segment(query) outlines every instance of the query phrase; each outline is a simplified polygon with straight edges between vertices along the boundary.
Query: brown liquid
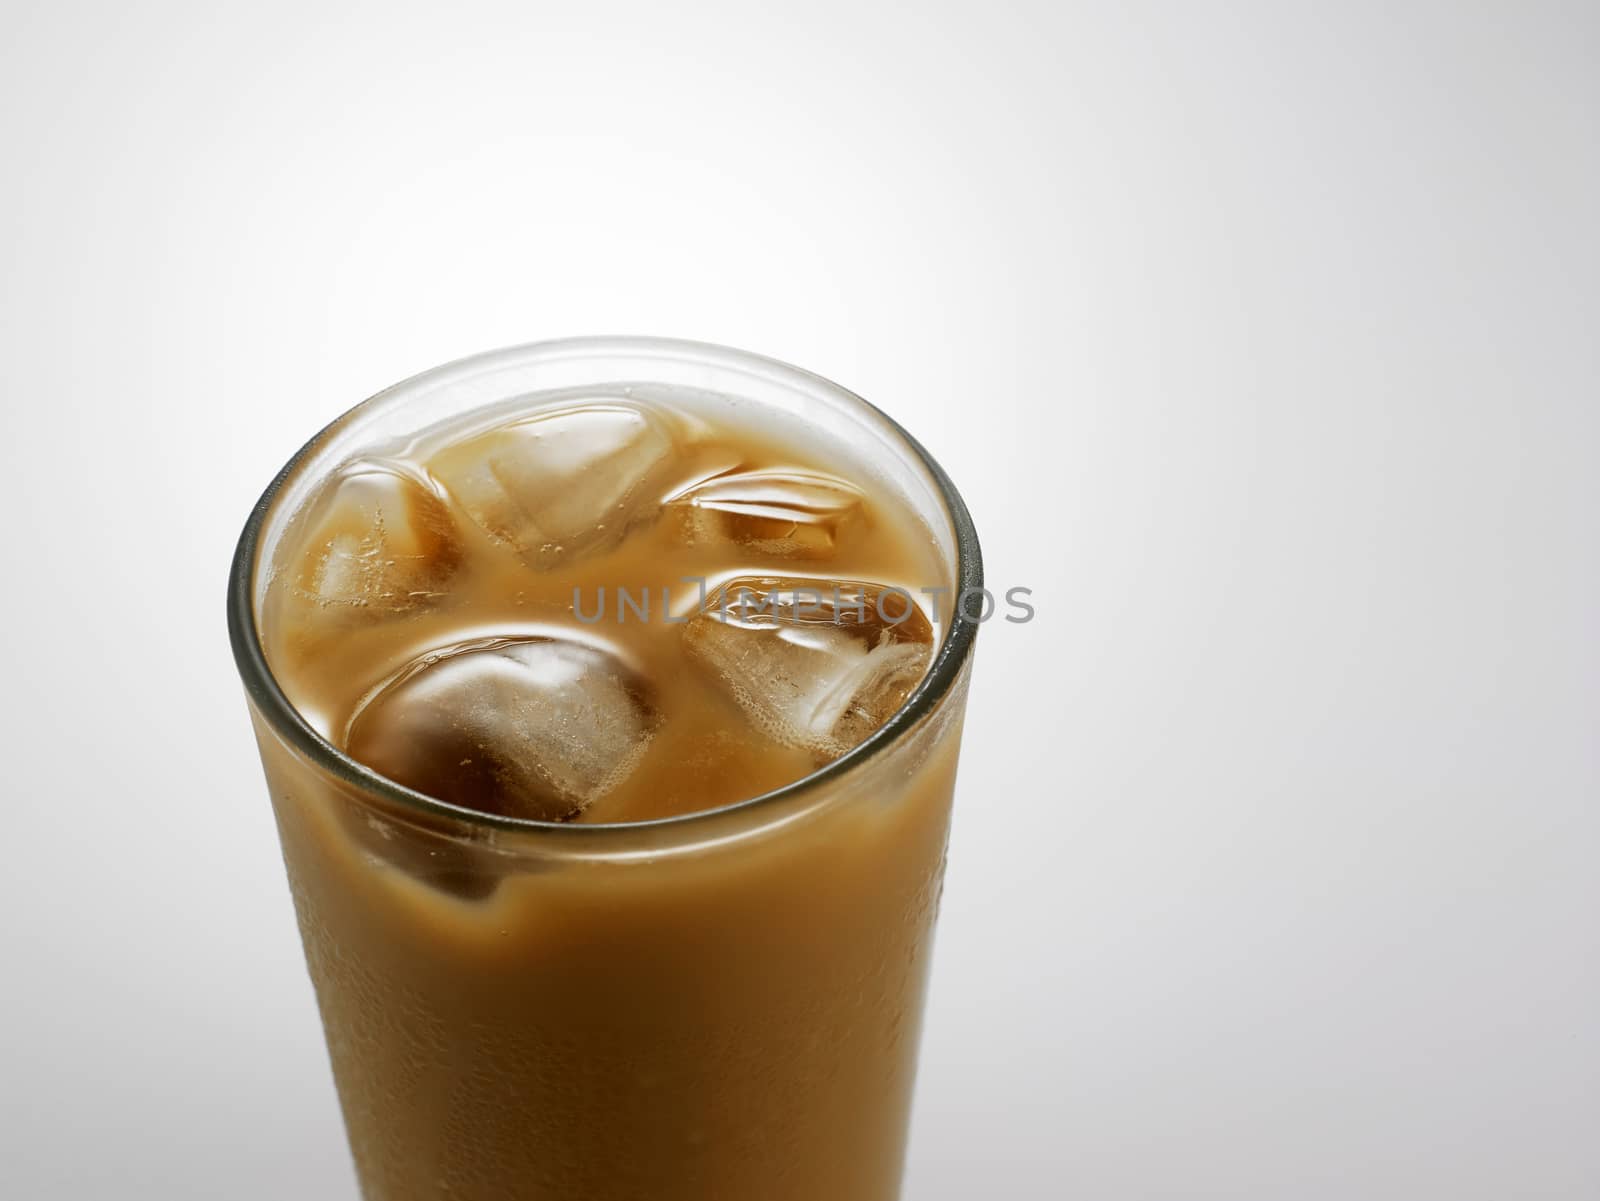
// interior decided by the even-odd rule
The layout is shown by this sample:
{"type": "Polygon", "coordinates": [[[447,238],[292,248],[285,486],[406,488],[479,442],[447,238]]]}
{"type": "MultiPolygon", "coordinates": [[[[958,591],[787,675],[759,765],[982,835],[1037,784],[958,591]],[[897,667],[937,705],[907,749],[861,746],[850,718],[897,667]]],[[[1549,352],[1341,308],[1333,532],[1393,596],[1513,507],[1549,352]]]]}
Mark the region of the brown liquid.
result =
{"type": "MultiPolygon", "coordinates": [[[[769,806],[762,820],[732,814],[697,843],[650,832],[626,855],[544,835],[499,834],[386,801],[329,778],[257,723],[298,911],[364,1195],[373,1201],[425,1198],[695,1201],[886,1201],[897,1194],[928,944],[941,873],[964,682],[937,713],[835,786],[769,806]]],[[[822,443],[675,396],[671,406],[625,399],[479,416],[343,467],[289,528],[262,609],[263,645],[290,699],[325,736],[392,779],[467,809],[574,824],[631,823],[721,807],[797,781],[873,732],[909,694],[930,660],[936,628],[902,596],[948,583],[930,536],[899,498],[822,443]]]]}
{"type": "MultiPolygon", "coordinates": [[[[931,656],[933,629],[917,603],[940,578],[930,538],[897,501],[839,477],[818,452],[751,425],[713,424],[705,415],[619,401],[567,404],[505,418],[487,430],[445,431],[348,465],[309,507],[301,540],[282,559],[264,623],[270,657],[296,703],[326,734],[380,771],[420,790],[483,811],[543,819],[627,823],[719,807],[796,781],[871,733],[906,697],[931,656]],[[368,696],[421,659],[476,641],[552,638],[578,644],[572,669],[625,677],[649,715],[631,725],[627,706],[601,704],[600,724],[613,726],[630,759],[602,781],[601,765],[538,796],[539,763],[508,764],[527,779],[508,782],[500,756],[571,758],[574,747],[542,746],[535,725],[560,723],[562,707],[531,691],[528,739],[497,739],[494,723],[430,740],[413,681],[391,708],[415,719],[386,740],[386,718],[368,696]],[[761,653],[784,639],[777,627],[873,648],[879,640],[907,646],[895,677],[857,698],[854,719],[811,730],[810,723],[778,720],[759,699],[751,705],[733,662],[754,655],[751,674],[787,671],[790,656],[761,653]],[[693,615],[717,600],[722,583],[744,577],[774,581],[786,616],[803,607],[807,621],[779,620],[770,631],[693,615]],[[862,582],[902,592],[866,591],[861,611],[832,611],[838,582],[862,582]],[[563,482],[591,490],[569,504],[563,482]],[[544,493],[531,499],[517,491],[529,479],[544,493]]],[[[468,666],[466,686],[440,699],[431,721],[458,728],[459,707],[493,707],[495,698],[471,687],[468,666]]],[[[823,681],[795,703],[809,712],[824,709],[832,665],[823,660],[823,681]]],[[[495,696],[517,700],[516,670],[506,670],[495,696]]],[[[601,743],[605,730],[580,730],[601,743]]]]}

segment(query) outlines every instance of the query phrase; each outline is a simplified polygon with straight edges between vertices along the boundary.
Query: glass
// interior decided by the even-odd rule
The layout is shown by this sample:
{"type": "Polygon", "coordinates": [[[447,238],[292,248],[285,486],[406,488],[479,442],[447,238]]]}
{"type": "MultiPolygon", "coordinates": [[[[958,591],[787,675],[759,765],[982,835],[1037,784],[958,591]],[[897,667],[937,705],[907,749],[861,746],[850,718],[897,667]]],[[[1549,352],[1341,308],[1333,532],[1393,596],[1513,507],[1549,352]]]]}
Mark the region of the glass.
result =
{"type": "Polygon", "coordinates": [[[898,1197],[932,931],[940,897],[951,802],[976,625],[953,600],[983,586],[978,542],[964,504],[944,472],[908,433],[866,402],[816,375],[758,356],[712,346],[656,339],[606,338],[544,343],[485,354],[423,373],[358,405],[308,443],[270,485],[246,523],[233,564],[228,603],[230,635],[249,701],[356,1169],[367,1200],[886,1201],[898,1197]],[[926,678],[890,721],[854,750],[794,784],[721,809],[631,825],[556,824],[482,815],[437,801],[381,778],[324,740],[288,702],[264,656],[256,619],[279,538],[322,478],[352,452],[510,397],[622,381],[667,384],[727,394],[802,417],[829,439],[846,439],[926,523],[945,569],[942,639],[926,678]]]}

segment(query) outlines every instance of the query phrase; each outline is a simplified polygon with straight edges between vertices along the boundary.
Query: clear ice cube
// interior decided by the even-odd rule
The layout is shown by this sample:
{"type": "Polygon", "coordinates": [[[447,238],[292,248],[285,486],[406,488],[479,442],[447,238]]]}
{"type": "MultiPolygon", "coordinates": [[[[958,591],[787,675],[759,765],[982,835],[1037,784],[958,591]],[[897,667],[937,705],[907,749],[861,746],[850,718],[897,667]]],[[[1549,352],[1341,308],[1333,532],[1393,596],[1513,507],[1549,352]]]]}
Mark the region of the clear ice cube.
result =
{"type": "Polygon", "coordinates": [[[675,458],[675,439],[666,418],[625,401],[604,401],[536,413],[448,446],[433,456],[429,468],[476,524],[495,539],[511,547],[529,566],[543,570],[569,559],[606,550],[620,543],[632,525],[657,512],[661,488],[675,458]]]}
{"type": "Polygon", "coordinates": [[[751,470],[725,473],[697,483],[667,500],[668,511],[681,525],[683,538],[694,543],[734,543],[748,550],[784,558],[823,558],[832,551],[843,530],[860,515],[863,496],[854,486],[830,476],[802,470],[751,470]]]}
{"type": "Polygon", "coordinates": [[[811,748],[824,758],[836,758],[870,735],[903,704],[926,670],[932,652],[933,632],[927,617],[906,592],[866,582],[748,576],[729,580],[681,627],[685,650],[691,660],[712,674],[753,723],[779,742],[811,748]]]}
{"type": "Polygon", "coordinates": [[[573,640],[532,636],[476,640],[425,655],[364,701],[349,725],[346,746],[352,756],[393,780],[441,800],[486,813],[551,821],[571,820],[629,772],[653,733],[658,721],[643,681],[608,652],[573,640]]]}
{"type": "Polygon", "coordinates": [[[428,606],[439,599],[462,559],[457,530],[448,504],[422,473],[399,461],[360,458],[339,469],[312,508],[308,522],[310,532],[300,546],[298,563],[290,578],[299,594],[327,608],[353,613],[393,615],[428,606]]]}

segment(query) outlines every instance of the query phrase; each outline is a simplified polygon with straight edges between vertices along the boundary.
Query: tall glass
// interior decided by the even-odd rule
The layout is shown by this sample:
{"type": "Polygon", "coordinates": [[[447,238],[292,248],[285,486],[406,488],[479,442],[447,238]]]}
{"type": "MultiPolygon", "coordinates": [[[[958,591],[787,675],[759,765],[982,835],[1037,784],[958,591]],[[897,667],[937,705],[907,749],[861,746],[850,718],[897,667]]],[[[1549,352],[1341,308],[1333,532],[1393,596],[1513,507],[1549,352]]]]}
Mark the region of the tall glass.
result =
{"type": "Polygon", "coordinates": [[[758,356],[689,342],[608,338],[545,343],[478,356],[413,377],[351,410],[303,447],[266,491],[246,524],[233,565],[228,604],[231,641],[249,701],[362,1194],[373,1201],[887,1201],[899,1193],[931,937],[941,890],[952,794],[976,625],[954,600],[983,586],[978,543],[964,504],[943,471],[909,434],[860,398],[817,376],[758,356]],[[330,470],[359,448],[410,434],[482,405],[552,389],[644,381],[728,394],[805,420],[827,438],[847,440],[925,522],[943,564],[942,639],[927,677],[889,722],[854,750],[797,783],[722,809],[632,825],[556,824],[481,815],[437,801],[381,778],[328,743],[291,705],[265,658],[257,620],[275,551],[294,514],[330,470]]]}

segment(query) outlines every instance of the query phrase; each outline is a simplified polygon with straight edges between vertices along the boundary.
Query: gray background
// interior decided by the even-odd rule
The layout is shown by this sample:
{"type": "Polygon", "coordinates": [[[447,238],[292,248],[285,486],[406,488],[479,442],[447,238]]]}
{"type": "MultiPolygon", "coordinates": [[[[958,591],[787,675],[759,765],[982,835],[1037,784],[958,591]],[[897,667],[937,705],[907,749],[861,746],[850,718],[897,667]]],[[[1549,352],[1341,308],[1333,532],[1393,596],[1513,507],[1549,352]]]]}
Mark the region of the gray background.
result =
{"type": "Polygon", "coordinates": [[[724,341],[805,364],[862,392],[915,429],[959,481],[981,526],[993,582],[1035,588],[1038,620],[983,633],[909,1171],[908,1198],[1591,1199],[1600,1194],[1600,959],[1597,955],[1600,450],[1600,98],[1596,8],[1585,4],[736,4],[9,4],[0,41],[0,255],[6,753],[0,1027],[0,1191],[19,1198],[354,1198],[354,1189],[263,788],[222,628],[224,564],[250,502],[303,437],[352,402],[417,369],[486,347],[576,332],[652,332],[724,341]]]}

